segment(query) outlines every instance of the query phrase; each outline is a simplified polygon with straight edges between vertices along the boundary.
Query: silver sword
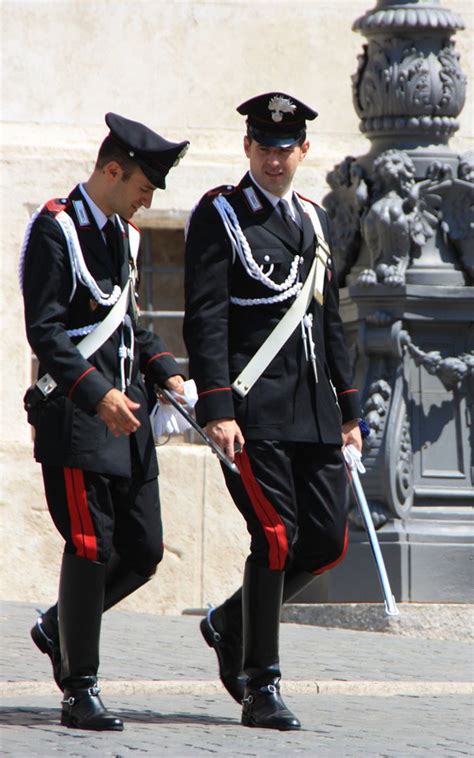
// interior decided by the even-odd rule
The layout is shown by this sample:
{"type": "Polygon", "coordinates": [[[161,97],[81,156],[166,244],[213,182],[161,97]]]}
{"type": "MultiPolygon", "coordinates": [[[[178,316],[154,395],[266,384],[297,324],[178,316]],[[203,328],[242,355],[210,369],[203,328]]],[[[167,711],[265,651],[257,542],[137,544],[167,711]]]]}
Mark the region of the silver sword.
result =
{"type": "Polygon", "coordinates": [[[236,465],[212,439],[202,428],[188,412],[185,408],[174,396],[167,388],[160,387],[160,393],[165,396],[170,403],[184,418],[200,436],[213,451],[227,468],[236,474],[240,475],[240,471],[236,465]]]}
{"type": "Polygon", "coordinates": [[[390,585],[378,539],[366,497],[360,481],[359,474],[355,462],[349,460],[345,456],[347,474],[357,502],[368,537],[377,570],[378,576],[382,590],[386,614],[390,616],[400,616],[390,585]]]}

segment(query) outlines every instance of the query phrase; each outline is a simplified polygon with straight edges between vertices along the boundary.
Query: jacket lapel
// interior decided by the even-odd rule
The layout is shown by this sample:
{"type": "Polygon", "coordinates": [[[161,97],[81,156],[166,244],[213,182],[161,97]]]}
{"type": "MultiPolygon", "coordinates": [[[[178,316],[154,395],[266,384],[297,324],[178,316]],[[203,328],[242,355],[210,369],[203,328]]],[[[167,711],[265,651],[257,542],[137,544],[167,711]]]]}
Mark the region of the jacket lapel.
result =
{"type": "Polygon", "coordinates": [[[69,198],[70,204],[67,209],[69,214],[74,221],[83,253],[87,253],[96,259],[100,264],[106,268],[112,279],[116,279],[117,273],[115,269],[115,263],[112,258],[106,244],[89,207],[78,186],[70,193],[69,198]]]}
{"type": "Polygon", "coordinates": [[[126,284],[129,277],[130,269],[129,263],[130,257],[130,249],[128,235],[128,223],[122,219],[118,222],[116,221],[118,227],[119,233],[118,235],[119,239],[120,259],[121,263],[120,274],[120,286],[123,288],[126,284]]]}
{"type": "Polygon", "coordinates": [[[304,253],[311,247],[312,252],[314,249],[315,237],[314,228],[309,215],[300,201],[298,196],[295,192],[296,200],[298,204],[298,208],[302,222],[303,233],[302,246],[302,250],[304,253]]]}
{"type": "Polygon", "coordinates": [[[290,250],[293,255],[301,252],[295,244],[290,232],[278,209],[274,207],[266,197],[252,181],[248,172],[239,184],[239,188],[245,198],[247,205],[251,212],[255,214],[256,221],[268,232],[279,239],[290,250]],[[254,195],[258,200],[260,207],[258,207],[251,201],[254,195]]]}

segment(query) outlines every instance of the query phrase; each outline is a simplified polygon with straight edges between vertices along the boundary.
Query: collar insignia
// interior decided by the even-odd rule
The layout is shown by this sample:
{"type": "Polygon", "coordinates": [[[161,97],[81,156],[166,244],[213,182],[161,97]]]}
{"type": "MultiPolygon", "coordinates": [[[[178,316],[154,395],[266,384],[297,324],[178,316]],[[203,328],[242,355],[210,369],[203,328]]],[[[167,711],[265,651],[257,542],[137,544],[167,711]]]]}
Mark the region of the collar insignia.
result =
{"type": "Polygon", "coordinates": [[[86,212],[84,204],[82,200],[74,200],[73,203],[74,208],[81,227],[88,226],[90,225],[90,222],[86,212]]]}
{"type": "Polygon", "coordinates": [[[250,186],[243,188],[243,192],[252,211],[256,212],[262,210],[263,207],[253,187],[250,186]]]}

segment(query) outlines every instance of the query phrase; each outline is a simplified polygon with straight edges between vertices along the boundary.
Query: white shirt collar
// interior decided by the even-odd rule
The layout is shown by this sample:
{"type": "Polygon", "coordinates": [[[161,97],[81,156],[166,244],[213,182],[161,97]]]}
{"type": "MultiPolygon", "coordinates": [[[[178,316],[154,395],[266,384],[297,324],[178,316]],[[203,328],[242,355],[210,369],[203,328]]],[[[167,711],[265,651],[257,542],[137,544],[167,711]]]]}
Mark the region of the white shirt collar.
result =
{"type": "Polygon", "coordinates": [[[290,210],[291,215],[292,215],[294,219],[296,215],[293,202],[293,186],[291,186],[285,194],[281,197],[277,196],[263,188],[256,180],[253,175],[251,171],[249,171],[250,177],[252,181],[264,195],[272,205],[275,209],[278,204],[280,200],[284,200],[288,203],[290,210]]]}
{"type": "MultiPolygon", "coordinates": [[[[79,188],[87,203],[93,216],[96,224],[101,231],[109,219],[104,213],[90,197],[85,188],[83,184],[79,184],[79,188]]],[[[115,223],[113,215],[110,220],[111,220],[115,223]]]]}

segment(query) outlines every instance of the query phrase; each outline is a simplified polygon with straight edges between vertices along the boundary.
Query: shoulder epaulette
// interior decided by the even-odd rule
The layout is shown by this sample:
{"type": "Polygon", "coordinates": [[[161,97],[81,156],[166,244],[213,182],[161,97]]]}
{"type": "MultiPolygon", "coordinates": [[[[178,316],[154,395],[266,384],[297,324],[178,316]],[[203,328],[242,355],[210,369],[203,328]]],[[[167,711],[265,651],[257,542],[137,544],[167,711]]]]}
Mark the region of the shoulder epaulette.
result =
{"type": "Polygon", "coordinates": [[[206,197],[210,197],[212,198],[219,195],[229,195],[236,191],[236,187],[232,185],[221,185],[221,186],[214,188],[210,190],[206,193],[206,197]]]}
{"type": "Polygon", "coordinates": [[[42,208],[40,212],[43,213],[48,213],[54,217],[66,208],[68,204],[68,198],[53,198],[45,203],[42,208]]]}

